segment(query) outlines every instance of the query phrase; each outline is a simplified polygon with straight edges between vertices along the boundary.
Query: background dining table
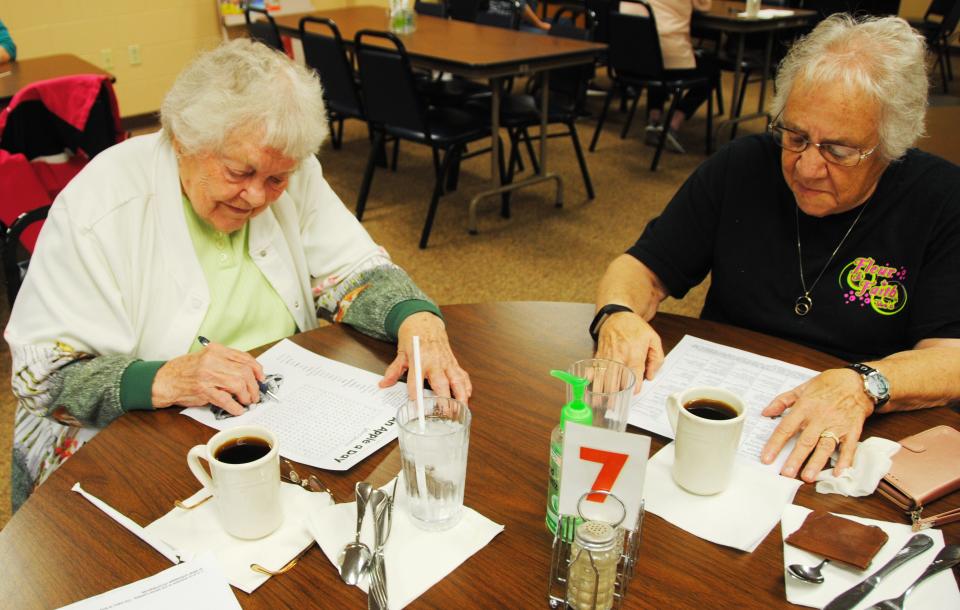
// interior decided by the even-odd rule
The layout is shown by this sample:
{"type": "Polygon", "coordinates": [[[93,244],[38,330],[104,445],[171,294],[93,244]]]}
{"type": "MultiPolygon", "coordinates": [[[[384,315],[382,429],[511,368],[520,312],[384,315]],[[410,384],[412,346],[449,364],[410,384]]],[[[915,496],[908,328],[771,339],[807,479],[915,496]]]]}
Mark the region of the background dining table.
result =
{"type": "Polygon", "coordinates": [[[71,54],[58,54],[53,55],[22,59],[5,63],[0,63],[0,107],[7,105],[15,94],[21,89],[32,83],[53,78],[83,74],[96,74],[110,77],[111,81],[115,81],[114,76],[81,58],[71,54]]]}
{"type": "MultiPolygon", "coordinates": [[[[470,403],[473,411],[465,504],[506,527],[502,533],[410,605],[414,608],[545,608],[552,537],[544,526],[550,435],[564,400],[564,386],[548,372],[593,354],[587,327],[593,315],[593,305],[549,302],[503,302],[442,307],[453,348],[462,366],[471,374],[474,390],[470,403]]],[[[40,487],[0,533],[0,607],[21,609],[57,607],[141,579],[170,567],[170,562],[69,489],[76,482],[144,527],[170,510],[175,500],[189,497],[197,488],[184,457],[191,446],[207,441],[213,431],[172,408],[155,412],[130,412],[116,420],[72,457],[40,487]]],[[[752,554],[709,543],[648,512],[643,525],[637,569],[625,599],[624,608],[785,608],[783,553],[779,525],[752,554]]],[[[361,590],[343,585],[333,564],[314,546],[290,572],[270,579],[252,594],[236,593],[243,608],[361,608],[367,603],[361,590]]],[[[816,369],[841,365],[838,359],[784,340],[712,322],[660,313],[652,322],[668,350],[687,334],[816,369]]],[[[394,346],[363,336],[342,324],[295,335],[292,341],[320,355],[380,373],[393,358],[394,346]]],[[[300,473],[315,472],[341,499],[352,498],[353,483],[364,479],[381,486],[399,472],[399,450],[392,442],[349,471],[338,473],[297,466],[300,473]]],[[[960,426],[956,408],[945,407],[870,417],[864,435],[898,439],[938,424],[960,426]]],[[[852,498],[817,494],[811,485],[803,485],[793,501],[803,506],[895,522],[906,522],[904,514],[879,497],[852,498]]],[[[960,523],[942,527],[947,542],[960,543],[960,523]]],[[[960,493],[939,502],[938,508],[960,506],[960,493]]],[[[653,452],[669,441],[653,436],[653,452]]]]}

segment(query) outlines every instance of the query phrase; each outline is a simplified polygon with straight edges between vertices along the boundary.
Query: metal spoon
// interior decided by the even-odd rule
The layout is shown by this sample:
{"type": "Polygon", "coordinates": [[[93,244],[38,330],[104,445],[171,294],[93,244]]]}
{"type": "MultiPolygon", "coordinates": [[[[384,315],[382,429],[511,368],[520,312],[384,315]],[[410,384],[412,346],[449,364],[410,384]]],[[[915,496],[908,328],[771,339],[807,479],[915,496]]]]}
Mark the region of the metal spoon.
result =
{"type": "Polygon", "coordinates": [[[355,585],[363,574],[371,557],[371,552],[368,546],[360,541],[361,528],[366,511],[367,502],[373,490],[372,485],[366,482],[359,482],[355,485],[357,518],[355,540],[346,544],[340,555],[340,576],[347,585],[355,585]]]}
{"type": "Polygon", "coordinates": [[[787,567],[787,573],[791,576],[799,580],[810,583],[817,584],[824,582],[824,578],[821,572],[822,567],[831,560],[825,559],[815,566],[809,567],[798,564],[793,564],[787,567]]]}
{"type": "Polygon", "coordinates": [[[905,599],[921,582],[941,571],[951,568],[960,563],[960,545],[951,544],[945,546],[926,569],[921,576],[916,579],[900,596],[879,602],[871,608],[878,610],[902,610],[905,599]]]}

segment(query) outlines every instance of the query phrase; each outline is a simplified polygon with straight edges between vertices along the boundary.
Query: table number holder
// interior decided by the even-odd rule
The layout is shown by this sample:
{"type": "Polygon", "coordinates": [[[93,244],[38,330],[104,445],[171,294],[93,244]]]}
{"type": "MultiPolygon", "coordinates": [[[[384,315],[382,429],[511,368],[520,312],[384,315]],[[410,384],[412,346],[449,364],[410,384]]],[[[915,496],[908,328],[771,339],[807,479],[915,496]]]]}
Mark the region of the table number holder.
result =
{"type": "MultiPolygon", "coordinates": [[[[575,528],[584,518],[578,507],[578,515],[560,515],[552,543],[551,560],[547,595],[549,607],[554,608],[567,608],[567,588],[570,565],[577,558],[571,558],[571,554],[575,528]]],[[[629,582],[633,576],[639,553],[640,538],[645,511],[642,499],[633,530],[620,527],[620,523],[612,524],[623,538],[623,543],[620,558],[617,566],[612,609],[619,610],[627,593],[629,582]]],[[[581,501],[589,495],[602,494],[615,499],[623,505],[622,501],[610,492],[602,490],[593,490],[581,496],[581,501]]],[[[594,587],[595,592],[599,583],[599,572],[597,572],[594,587]]],[[[592,561],[591,551],[583,549],[590,557],[592,561]]]]}

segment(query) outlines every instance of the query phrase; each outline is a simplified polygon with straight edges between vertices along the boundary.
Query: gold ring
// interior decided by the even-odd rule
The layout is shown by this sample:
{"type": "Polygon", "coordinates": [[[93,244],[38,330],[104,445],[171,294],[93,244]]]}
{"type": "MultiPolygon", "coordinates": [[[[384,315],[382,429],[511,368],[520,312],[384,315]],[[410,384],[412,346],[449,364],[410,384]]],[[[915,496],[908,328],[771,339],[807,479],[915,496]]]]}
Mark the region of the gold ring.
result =
{"type": "Polygon", "coordinates": [[[834,433],[832,431],[826,430],[821,433],[820,436],[821,439],[826,438],[833,439],[838,447],[841,442],[840,438],[834,433]]]}

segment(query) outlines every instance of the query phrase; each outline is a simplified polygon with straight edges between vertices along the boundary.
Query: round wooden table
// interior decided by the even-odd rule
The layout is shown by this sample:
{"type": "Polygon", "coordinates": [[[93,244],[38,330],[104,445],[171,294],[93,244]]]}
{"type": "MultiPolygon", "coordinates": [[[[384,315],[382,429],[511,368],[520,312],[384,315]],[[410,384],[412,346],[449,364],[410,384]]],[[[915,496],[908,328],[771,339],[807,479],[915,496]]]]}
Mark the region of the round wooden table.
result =
{"type": "MultiPolygon", "coordinates": [[[[412,608],[545,608],[551,537],[544,525],[548,472],[549,437],[564,400],[564,387],[547,372],[591,355],[593,346],[586,330],[594,310],[587,304],[514,302],[448,306],[443,308],[455,354],[474,382],[473,418],[465,503],[506,528],[500,535],[413,603],[412,608]]],[[[197,487],[184,459],[189,448],[211,437],[212,430],[172,410],[128,413],[110,425],[44,483],[0,533],[0,555],[5,574],[0,581],[0,606],[20,609],[58,607],[143,578],[169,567],[169,562],[69,489],[76,482],[143,526],[171,510],[174,499],[189,497],[197,487]]],[[[639,563],[625,601],[624,608],[693,608],[698,607],[763,608],[791,607],[785,602],[780,531],[777,527],[753,554],[708,543],[647,513],[642,534],[639,563]]],[[[291,572],[271,579],[251,595],[236,591],[243,608],[363,608],[367,602],[361,590],[342,584],[333,566],[315,546],[291,572]]],[[[816,369],[839,365],[840,360],[785,341],[706,321],[660,313],[653,321],[668,351],[685,333],[816,369]]],[[[296,335],[295,342],[325,356],[382,373],[395,349],[340,325],[296,335]]],[[[298,467],[301,472],[313,471],[332,487],[339,499],[351,498],[354,482],[364,479],[382,485],[399,471],[397,444],[393,442],[348,472],[334,473],[298,467]]],[[[897,439],[941,423],[960,428],[960,418],[953,409],[941,408],[870,418],[865,434],[897,439]]],[[[905,517],[878,496],[856,499],[816,494],[811,485],[803,485],[794,502],[805,506],[897,522],[905,517]]],[[[960,523],[943,528],[948,542],[960,542],[960,523]]],[[[960,498],[949,498],[939,504],[960,505],[960,498]]],[[[654,452],[666,439],[654,437],[654,452]]]]}

